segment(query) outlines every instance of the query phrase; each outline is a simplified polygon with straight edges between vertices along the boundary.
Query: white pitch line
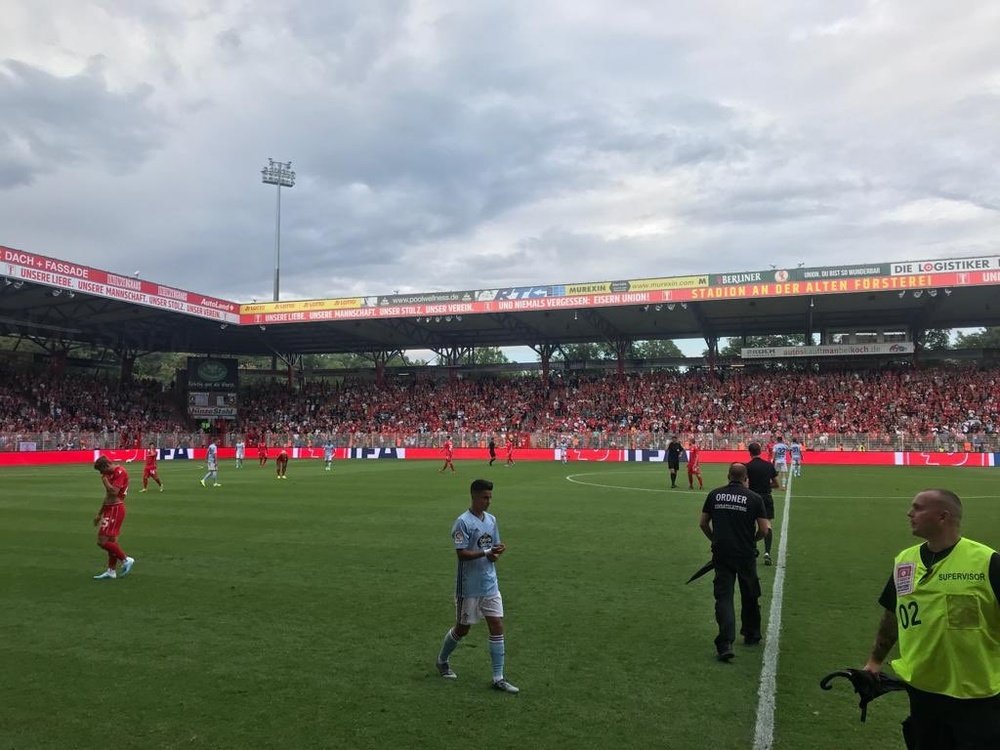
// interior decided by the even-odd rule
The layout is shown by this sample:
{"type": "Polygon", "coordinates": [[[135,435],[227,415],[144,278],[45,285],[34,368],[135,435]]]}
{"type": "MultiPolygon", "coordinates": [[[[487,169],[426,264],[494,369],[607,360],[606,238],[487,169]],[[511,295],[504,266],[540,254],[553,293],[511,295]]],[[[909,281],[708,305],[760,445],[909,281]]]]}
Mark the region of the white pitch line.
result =
{"type": "Polygon", "coordinates": [[[791,499],[792,473],[790,470],[787,474],[787,481],[771,604],[759,687],[757,715],[754,737],[753,750],[771,750],[774,739],[774,722],[776,695],[776,679],[779,653],[784,577],[786,567],[788,532],[791,499]]]}

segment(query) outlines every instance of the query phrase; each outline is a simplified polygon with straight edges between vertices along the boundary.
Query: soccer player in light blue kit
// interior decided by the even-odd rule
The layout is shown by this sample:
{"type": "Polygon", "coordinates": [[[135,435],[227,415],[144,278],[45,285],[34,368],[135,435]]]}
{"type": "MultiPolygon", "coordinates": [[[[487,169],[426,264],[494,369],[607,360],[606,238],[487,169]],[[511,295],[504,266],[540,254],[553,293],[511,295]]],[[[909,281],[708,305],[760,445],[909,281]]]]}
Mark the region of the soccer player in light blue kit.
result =
{"type": "Polygon", "coordinates": [[[792,474],[796,477],[801,477],[802,455],[802,446],[795,437],[792,437],[791,443],[789,449],[791,456],[791,462],[792,474]]]}
{"type": "Polygon", "coordinates": [[[468,633],[472,624],[485,619],[489,629],[489,650],[492,662],[493,688],[507,693],[516,694],[520,690],[504,678],[504,658],[505,654],[502,598],[499,592],[495,562],[506,549],[501,540],[496,518],[487,511],[492,498],[493,482],[477,478],[470,486],[471,505],[469,510],[458,517],[452,528],[452,541],[457,554],[456,607],[456,624],[446,633],[436,664],[439,674],[446,679],[456,679],[457,675],[450,667],[449,658],[461,639],[468,633]]]}
{"type": "Polygon", "coordinates": [[[324,451],[325,471],[331,471],[334,454],[334,446],[331,440],[328,439],[324,445],[324,451]]]}
{"type": "Polygon", "coordinates": [[[245,443],[241,438],[235,445],[235,450],[236,468],[241,470],[245,456],[245,443]]]}
{"type": "Polygon", "coordinates": [[[562,464],[566,464],[568,462],[569,444],[569,437],[563,434],[560,438],[559,444],[562,464]]]}
{"type": "Polygon", "coordinates": [[[784,474],[788,472],[787,459],[788,447],[783,440],[783,436],[778,435],[775,442],[772,447],[772,460],[778,472],[779,489],[784,486],[782,480],[784,474]]]}
{"type": "Polygon", "coordinates": [[[208,447],[206,456],[207,472],[200,482],[203,487],[206,486],[206,480],[211,477],[213,482],[212,487],[218,487],[222,485],[218,481],[217,447],[214,439],[208,447]]]}

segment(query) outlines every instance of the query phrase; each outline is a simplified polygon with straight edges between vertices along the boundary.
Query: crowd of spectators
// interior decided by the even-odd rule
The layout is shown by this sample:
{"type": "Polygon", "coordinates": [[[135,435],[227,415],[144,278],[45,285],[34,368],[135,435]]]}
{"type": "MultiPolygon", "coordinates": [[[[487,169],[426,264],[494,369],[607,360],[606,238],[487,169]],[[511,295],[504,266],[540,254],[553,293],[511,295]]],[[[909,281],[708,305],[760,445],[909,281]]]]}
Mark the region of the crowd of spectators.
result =
{"type": "Polygon", "coordinates": [[[842,435],[873,435],[942,445],[969,442],[980,446],[1000,427],[1000,370],[971,368],[911,369],[823,373],[772,371],[714,373],[710,372],[579,375],[556,375],[545,381],[539,376],[475,378],[440,382],[428,380],[390,381],[380,388],[370,381],[307,384],[301,391],[290,393],[286,388],[272,385],[251,389],[242,394],[240,409],[242,428],[254,434],[337,435],[384,433],[407,435],[502,432],[642,435],[796,435],[819,448],[842,435]]]}
{"type": "MultiPolygon", "coordinates": [[[[996,444],[1000,422],[1000,368],[907,368],[816,373],[805,371],[652,372],[639,374],[554,374],[546,381],[540,375],[477,377],[446,380],[390,378],[380,387],[371,379],[308,382],[295,389],[283,382],[247,387],[240,392],[238,421],[224,428],[255,440],[271,435],[291,436],[305,446],[330,437],[341,443],[355,435],[384,435],[401,444],[420,438],[424,445],[448,435],[495,435],[508,432],[520,435],[597,435],[617,446],[665,443],[669,435],[712,437],[794,435],[811,447],[833,449],[846,436],[872,435],[901,445],[916,442],[951,448],[957,445],[984,449],[996,444]]],[[[155,381],[135,381],[124,385],[111,378],[77,373],[55,376],[47,371],[0,369],[0,449],[9,449],[23,434],[46,434],[48,446],[81,447],[80,433],[103,436],[103,445],[133,446],[153,434],[190,434],[199,428],[176,406],[184,401],[155,381]]]]}
{"type": "Polygon", "coordinates": [[[173,396],[156,380],[136,380],[123,384],[113,377],[70,372],[57,376],[44,369],[25,369],[0,366],[0,449],[11,449],[23,440],[34,442],[41,441],[51,448],[91,448],[80,435],[90,435],[90,443],[116,447],[131,446],[148,433],[172,433],[191,430],[186,417],[178,412],[173,396]]]}

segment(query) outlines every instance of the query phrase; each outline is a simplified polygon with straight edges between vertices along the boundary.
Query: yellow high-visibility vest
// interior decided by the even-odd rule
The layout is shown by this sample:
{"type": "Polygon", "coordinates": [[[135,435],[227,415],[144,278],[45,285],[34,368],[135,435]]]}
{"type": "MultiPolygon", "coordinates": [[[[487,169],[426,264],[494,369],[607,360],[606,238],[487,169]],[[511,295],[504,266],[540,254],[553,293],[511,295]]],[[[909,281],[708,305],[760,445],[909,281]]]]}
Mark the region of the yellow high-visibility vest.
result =
{"type": "Polygon", "coordinates": [[[900,657],[890,663],[899,677],[917,689],[959,698],[981,698],[1000,694],[1000,606],[989,581],[989,566],[994,549],[963,537],[944,559],[932,564],[930,574],[920,558],[920,544],[904,550],[896,557],[893,575],[897,596],[896,614],[900,657]]]}

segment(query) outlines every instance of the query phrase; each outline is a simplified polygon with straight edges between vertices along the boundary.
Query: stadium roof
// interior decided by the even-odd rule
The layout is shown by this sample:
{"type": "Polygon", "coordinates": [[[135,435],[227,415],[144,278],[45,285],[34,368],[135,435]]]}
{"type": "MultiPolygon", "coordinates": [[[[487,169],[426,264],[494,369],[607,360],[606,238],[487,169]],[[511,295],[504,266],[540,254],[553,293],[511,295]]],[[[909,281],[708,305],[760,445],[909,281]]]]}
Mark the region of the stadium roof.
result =
{"type": "Polygon", "coordinates": [[[242,304],[0,246],[0,333],[135,350],[244,355],[390,351],[401,349],[445,349],[478,346],[536,346],[597,341],[739,337],[753,335],[882,329],[910,330],[1000,325],[1000,256],[759,271],[337,299],[242,304]]]}

